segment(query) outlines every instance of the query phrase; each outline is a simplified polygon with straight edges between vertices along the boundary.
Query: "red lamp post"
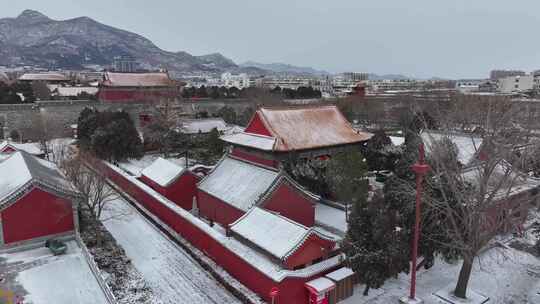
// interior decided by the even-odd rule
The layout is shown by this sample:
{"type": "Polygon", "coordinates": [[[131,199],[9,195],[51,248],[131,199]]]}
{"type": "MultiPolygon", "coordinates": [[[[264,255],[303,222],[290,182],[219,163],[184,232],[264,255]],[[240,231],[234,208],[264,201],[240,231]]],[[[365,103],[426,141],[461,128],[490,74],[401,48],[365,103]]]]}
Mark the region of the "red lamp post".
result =
{"type": "Polygon", "coordinates": [[[269,295],[271,298],[271,303],[274,304],[275,304],[275,300],[279,294],[279,289],[276,287],[272,287],[269,293],[269,295]]]}
{"type": "Polygon", "coordinates": [[[421,203],[422,185],[423,179],[425,175],[431,168],[425,163],[425,158],[424,145],[420,143],[419,150],[419,161],[412,166],[412,170],[416,173],[416,212],[413,245],[412,243],[411,280],[410,293],[409,298],[407,302],[412,303],[418,303],[422,302],[416,298],[416,272],[417,264],[418,246],[420,234],[421,208],[421,203]]]}

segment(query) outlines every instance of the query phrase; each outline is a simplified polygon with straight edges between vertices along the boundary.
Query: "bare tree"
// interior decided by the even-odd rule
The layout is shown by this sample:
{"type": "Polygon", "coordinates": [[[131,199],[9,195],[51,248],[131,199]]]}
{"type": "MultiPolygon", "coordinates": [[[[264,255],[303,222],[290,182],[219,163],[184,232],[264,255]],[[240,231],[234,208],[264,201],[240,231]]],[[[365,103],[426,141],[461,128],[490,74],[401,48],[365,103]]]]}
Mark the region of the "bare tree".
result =
{"type": "Polygon", "coordinates": [[[145,139],[151,142],[159,144],[165,157],[168,157],[172,149],[172,145],[174,137],[180,136],[177,130],[176,131],[179,122],[181,113],[176,101],[174,98],[168,98],[164,97],[162,98],[154,99],[152,103],[153,107],[153,116],[150,123],[146,126],[144,128],[145,139]]]}
{"type": "Polygon", "coordinates": [[[25,128],[22,133],[22,140],[33,140],[37,141],[40,145],[44,153],[46,158],[49,159],[50,148],[48,144],[52,139],[56,138],[63,137],[65,132],[64,128],[61,123],[50,114],[45,111],[41,111],[32,115],[30,119],[30,123],[29,127],[25,128]]]}
{"type": "Polygon", "coordinates": [[[525,150],[516,154],[516,148],[524,144],[536,145],[536,141],[532,140],[529,121],[524,120],[518,108],[509,100],[495,98],[478,100],[463,99],[473,104],[456,103],[440,111],[439,122],[441,126],[439,133],[443,137],[431,138],[428,148],[428,159],[432,169],[432,175],[427,180],[429,192],[425,200],[431,217],[425,221],[437,226],[431,235],[422,236],[429,238],[440,246],[442,253],[448,257],[461,258],[463,262],[454,292],[457,297],[466,298],[468,285],[474,261],[496,235],[520,224],[528,210],[536,200],[536,188],[540,185],[540,181],[532,179],[520,170],[523,159],[528,159],[527,153],[538,149],[525,150]],[[471,144],[475,161],[467,166],[458,160],[458,150],[452,143],[456,130],[471,130],[475,128],[482,128],[482,145],[475,145],[471,135],[471,144]]]}
{"type": "Polygon", "coordinates": [[[116,191],[111,188],[107,182],[107,178],[104,173],[96,170],[97,166],[88,167],[88,164],[92,164],[100,161],[88,154],[80,154],[72,158],[66,159],[61,163],[61,168],[66,176],[71,182],[76,190],[81,194],[81,212],[85,212],[90,220],[89,227],[95,232],[97,244],[101,245],[101,235],[99,222],[108,220],[114,218],[121,218],[126,214],[111,207],[111,203],[118,198],[116,191]]]}

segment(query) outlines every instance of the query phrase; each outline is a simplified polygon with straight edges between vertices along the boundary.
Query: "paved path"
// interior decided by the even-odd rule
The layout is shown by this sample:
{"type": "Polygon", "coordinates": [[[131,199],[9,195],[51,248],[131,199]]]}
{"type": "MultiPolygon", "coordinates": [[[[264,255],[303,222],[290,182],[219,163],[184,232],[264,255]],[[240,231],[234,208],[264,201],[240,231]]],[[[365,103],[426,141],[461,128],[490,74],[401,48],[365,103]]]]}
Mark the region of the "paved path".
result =
{"type": "Polygon", "coordinates": [[[141,215],[127,202],[122,197],[111,203],[111,210],[107,211],[106,217],[112,213],[117,212],[128,214],[118,219],[112,219],[102,222],[107,229],[124,249],[128,257],[132,259],[134,265],[140,272],[152,289],[155,298],[151,303],[197,303],[201,304],[212,303],[226,304],[231,303],[240,303],[240,301],[231,294],[182,249],[171,241],[141,215]]]}

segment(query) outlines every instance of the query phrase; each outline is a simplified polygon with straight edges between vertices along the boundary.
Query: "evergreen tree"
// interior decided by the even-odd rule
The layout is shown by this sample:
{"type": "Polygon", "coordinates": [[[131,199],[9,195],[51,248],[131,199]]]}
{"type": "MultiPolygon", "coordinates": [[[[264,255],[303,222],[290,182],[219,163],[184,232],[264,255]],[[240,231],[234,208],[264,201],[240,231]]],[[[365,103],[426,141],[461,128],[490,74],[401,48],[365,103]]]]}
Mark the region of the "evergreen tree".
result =
{"type": "Polygon", "coordinates": [[[381,197],[377,196],[368,203],[365,198],[355,201],[349,219],[349,225],[346,237],[344,241],[344,249],[347,256],[347,263],[357,274],[361,282],[365,284],[364,295],[368,295],[369,289],[374,288],[379,288],[388,278],[395,277],[400,273],[409,271],[409,257],[407,253],[410,245],[407,236],[399,222],[399,217],[388,208],[381,197]]]}
{"type": "Polygon", "coordinates": [[[236,97],[240,95],[240,90],[236,87],[233,86],[228,89],[228,97],[232,98],[236,97]]]}
{"type": "Polygon", "coordinates": [[[352,209],[348,217],[348,229],[343,245],[347,258],[347,262],[366,286],[364,295],[368,294],[370,288],[379,288],[388,278],[397,276],[402,271],[408,272],[409,262],[408,254],[404,253],[409,247],[407,235],[403,231],[398,214],[386,205],[382,197],[377,196],[368,202],[367,193],[366,165],[363,157],[360,152],[353,151],[348,153],[342,153],[333,157],[327,166],[327,177],[333,191],[340,200],[352,203],[352,209]]]}
{"type": "Polygon", "coordinates": [[[362,154],[358,151],[347,151],[332,156],[326,167],[326,179],[331,191],[338,200],[345,203],[353,203],[357,201],[365,199],[367,195],[367,184],[366,174],[367,168],[362,154]]]}
{"type": "Polygon", "coordinates": [[[387,136],[384,130],[378,130],[374,132],[374,136],[369,140],[367,144],[365,153],[368,165],[370,170],[389,170],[394,171],[396,163],[401,158],[400,148],[394,147],[396,148],[392,149],[393,148],[391,140],[389,136],[387,136]]]}
{"type": "Polygon", "coordinates": [[[221,97],[220,94],[219,90],[217,86],[212,86],[209,91],[210,91],[209,93],[209,97],[213,99],[217,99],[221,97]]]}
{"type": "Polygon", "coordinates": [[[195,96],[200,98],[204,98],[208,97],[208,93],[206,88],[204,85],[195,90],[196,91],[195,96]]]}
{"type": "Polygon", "coordinates": [[[227,124],[236,124],[237,122],[237,117],[236,112],[233,108],[228,106],[224,106],[218,111],[217,115],[223,119],[227,124]]]}
{"type": "Polygon", "coordinates": [[[219,155],[223,153],[224,145],[220,138],[220,134],[217,128],[213,128],[210,132],[208,136],[208,142],[207,140],[208,148],[214,155],[219,155]]]}
{"type": "Polygon", "coordinates": [[[77,137],[79,141],[79,144],[82,149],[88,149],[91,144],[91,137],[93,133],[94,133],[98,126],[98,119],[99,111],[88,108],[84,108],[80,114],[78,118],[77,133],[77,137]]]}
{"type": "Polygon", "coordinates": [[[411,166],[418,160],[419,147],[422,142],[420,137],[418,133],[411,130],[405,130],[405,137],[404,150],[401,158],[397,161],[395,169],[395,174],[400,178],[411,181],[415,180],[415,173],[411,170],[411,166]]]}
{"type": "Polygon", "coordinates": [[[122,112],[109,113],[105,112],[104,113],[111,117],[105,123],[99,126],[91,137],[91,141],[92,149],[97,157],[115,162],[124,160],[128,158],[137,158],[141,157],[143,153],[142,144],[139,134],[128,114],[122,111],[122,112]]]}

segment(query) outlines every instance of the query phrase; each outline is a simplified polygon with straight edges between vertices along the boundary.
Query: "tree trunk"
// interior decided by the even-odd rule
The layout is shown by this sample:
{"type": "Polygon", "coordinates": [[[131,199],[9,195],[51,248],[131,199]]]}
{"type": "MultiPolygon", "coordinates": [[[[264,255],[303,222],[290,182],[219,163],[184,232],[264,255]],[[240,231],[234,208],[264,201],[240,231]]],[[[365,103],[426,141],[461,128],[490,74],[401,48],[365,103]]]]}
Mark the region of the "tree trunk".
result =
{"type": "Polygon", "coordinates": [[[366,283],[366,286],[363,293],[364,296],[367,296],[370,288],[368,283],[367,285],[366,283]]]}
{"type": "Polygon", "coordinates": [[[462,265],[459,276],[458,280],[454,293],[455,296],[461,298],[466,299],[466,295],[468,284],[470,277],[473,265],[473,259],[471,258],[465,258],[462,265]]]}
{"type": "Polygon", "coordinates": [[[94,229],[96,240],[96,244],[98,248],[102,246],[102,237],[100,227],[98,222],[96,221],[95,220],[93,227],[94,225],[94,229]]]}

